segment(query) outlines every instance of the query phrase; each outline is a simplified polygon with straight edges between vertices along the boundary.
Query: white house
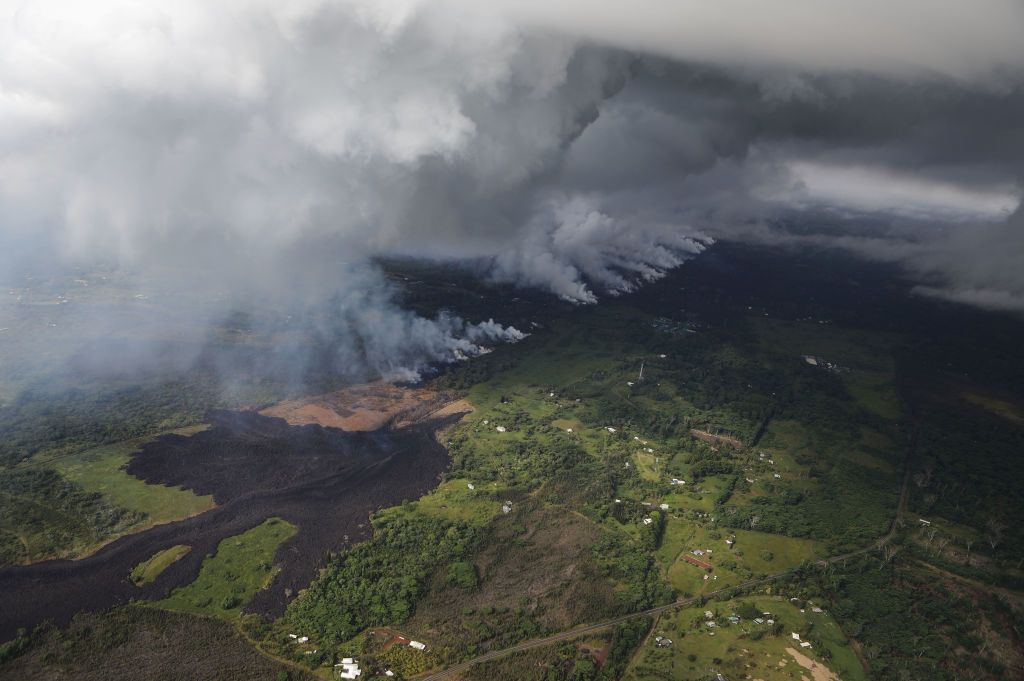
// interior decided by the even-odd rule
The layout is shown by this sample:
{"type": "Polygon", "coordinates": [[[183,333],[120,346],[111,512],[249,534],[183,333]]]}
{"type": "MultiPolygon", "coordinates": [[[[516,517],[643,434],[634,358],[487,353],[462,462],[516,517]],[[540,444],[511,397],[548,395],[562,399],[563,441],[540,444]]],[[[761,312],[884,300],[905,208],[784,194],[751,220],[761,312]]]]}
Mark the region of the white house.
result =
{"type": "Polygon", "coordinates": [[[339,678],[346,679],[356,679],[361,675],[362,671],[353,658],[343,658],[341,663],[336,664],[335,668],[338,672],[339,678]]]}
{"type": "Polygon", "coordinates": [[[409,642],[409,646],[417,650],[421,650],[422,651],[426,649],[426,644],[414,640],[409,642]]]}

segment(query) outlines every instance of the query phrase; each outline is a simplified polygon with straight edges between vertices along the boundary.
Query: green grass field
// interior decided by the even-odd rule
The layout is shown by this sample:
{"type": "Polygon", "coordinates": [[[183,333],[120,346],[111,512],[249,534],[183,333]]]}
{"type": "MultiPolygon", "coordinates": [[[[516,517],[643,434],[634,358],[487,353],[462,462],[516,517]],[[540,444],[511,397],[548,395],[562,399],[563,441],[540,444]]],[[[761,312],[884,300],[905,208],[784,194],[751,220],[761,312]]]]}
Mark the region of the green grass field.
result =
{"type": "Polygon", "coordinates": [[[298,531],[296,527],[278,518],[270,518],[263,523],[239,535],[221,540],[215,554],[204,559],[200,573],[194,582],[174,590],[166,599],[151,603],[156,607],[176,611],[210,615],[230,620],[237,619],[241,612],[240,608],[259,590],[265,587],[277,572],[272,562],[278,546],[298,531]]]}
{"type": "MultiPolygon", "coordinates": [[[[201,513],[212,508],[214,504],[212,496],[199,496],[186,489],[148,484],[126,473],[124,469],[131,455],[147,442],[160,436],[156,435],[150,437],[137,439],[91,449],[76,455],[53,461],[53,466],[66,478],[81,485],[87,492],[99,492],[111,504],[144,513],[147,517],[146,521],[133,530],[141,529],[150,525],[176,520],[201,513]]],[[[191,435],[206,429],[205,424],[175,430],[160,434],[191,435]]]]}
{"type": "Polygon", "coordinates": [[[176,545],[167,549],[158,552],[151,557],[134,568],[129,576],[132,582],[139,586],[153,581],[172,564],[186,555],[191,551],[191,546],[185,545],[176,545]]]}
{"type": "Polygon", "coordinates": [[[494,483],[485,484],[475,483],[473,491],[467,486],[472,483],[466,479],[453,479],[444,483],[433,491],[414,502],[382,511],[384,515],[397,513],[418,512],[422,514],[455,522],[465,522],[476,525],[483,525],[500,513],[502,502],[493,498],[491,493],[495,487],[494,483]]]}
{"type": "Polygon", "coordinates": [[[694,596],[737,584],[754,577],[783,571],[820,556],[824,552],[813,541],[745,530],[709,529],[685,520],[670,517],[662,544],[656,555],[671,585],[682,595],[694,596]],[[714,570],[710,573],[682,559],[684,554],[714,565],[714,570]],[[692,550],[712,551],[701,556],[693,556],[692,550]],[[731,548],[725,541],[735,536],[735,543],[731,548]]]}
{"type": "Polygon", "coordinates": [[[816,681],[867,681],[867,676],[839,627],[827,612],[813,613],[809,604],[804,612],[782,597],[762,597],[712,601],[705,605],[668,613],[661,617],[628,668],[624,678],[633,681],[643,681],[666,678],[701,681],[721,672],[728,679],[750,678],[765,681],[787,681],[812,678],[816,681]],[[764,619],[770,618],[782,625],[780,634],[772,635],[772,626],[745,619],[733,624],[726,619],[744,602],[752,604],[764,619]],[[795,632],[813,643],[811,648],[804,648],[790,635],[795,632]],[[657,635],[672,639],[672,645],[659,648],[654,640],[657,635]],[[801,665],[798,658],[817,667],[817,673],[801,665]],[[705,618],[705,610],[713,612],[713,620],[705,618]],[[708,621],[714,621],[715,627],[706,626],[708,621]]]}

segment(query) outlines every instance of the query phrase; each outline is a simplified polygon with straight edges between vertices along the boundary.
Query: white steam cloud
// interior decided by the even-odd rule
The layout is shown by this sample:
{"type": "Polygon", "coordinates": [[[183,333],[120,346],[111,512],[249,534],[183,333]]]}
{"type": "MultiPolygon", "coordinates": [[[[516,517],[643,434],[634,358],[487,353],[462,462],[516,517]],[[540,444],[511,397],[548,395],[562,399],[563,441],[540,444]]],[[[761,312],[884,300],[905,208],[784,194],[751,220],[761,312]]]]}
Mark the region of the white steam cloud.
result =
{"type": "MultiPolygon", "coordinates": [[[[11,271],[37,257],[114,261],[142,271],[245,291],[350,296],[364,284],[338,262],[364,262],[380,254],[487,261],[492,280],[542,288],[570,301],[588,303],[656,278],[701,251],[714,238],[752,230],[779,209],[772,197],[791,196],[793,204],[857,201],[855,210],[885,211],[923,188],[942,188],[924,207],[963,216],[973,202],[1006,209],[1019,191],[1024,144],[1018,134],[1024,99],[1024,7],[1016,0],[908,0],[896,6],[876,0],[774,3],[649,0],[634,3],[440,0],[149,1],[0,0],[0,269],[11,271]],[[845,194],[817,177],[794,194],[801,168],[879,168],[878,178],[922,176],[878,204],[870,190],[845,194]]],[[[448,319],[422,320],[375,296],[347,309],[353,343],[385,374],[479,351],[480,334],[513,340],[515,332],[448,319]]],[[[953,256],[928,265],[952,278],[986,267],[961,267],[953,256]]],[[[1024,293],[1024,279],[1002,274],[997,284],[1014,300],[1024,293]]],[[[992,234],[1012,245],[1017,223],[992,234]]],[[[995,257],[996,249],[978,249],[975,258],[995,257]]]]}

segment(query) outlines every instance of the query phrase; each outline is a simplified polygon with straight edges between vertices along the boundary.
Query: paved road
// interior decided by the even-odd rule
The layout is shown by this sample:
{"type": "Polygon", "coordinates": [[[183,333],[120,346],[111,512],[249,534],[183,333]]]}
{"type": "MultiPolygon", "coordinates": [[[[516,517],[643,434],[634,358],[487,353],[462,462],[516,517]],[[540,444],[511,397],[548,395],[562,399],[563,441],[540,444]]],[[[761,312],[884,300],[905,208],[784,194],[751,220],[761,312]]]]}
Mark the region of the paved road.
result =
{"type": "MultiPolygon", "coordinates": [[[[492,651],[434,673],[419,678],[419,681],[432,681],[456,675],[475,665],[562,641],[574,639],[600,631],[635,618],[655,616],[668,611],[692,605],[702,598],[708,598],[772,582],[795,573],[800,568],[793,568],[764,577],[744,582],[734,586],[721,589],[693,598],[680,599],[672,603],[625,615],[540,638],[530,640],[502,649],[492,651]]],[[[908,483],[910,475],[910,461],[917,441],[913,437],[904,466],[904,472],[897,509],[886,535],[874,541],[869,546],[844,554],[816,561],[815,565],[823,567],[874,551],[892,539],[898,528],[900,519],[904,511],[908,494],[908,483]]]]}

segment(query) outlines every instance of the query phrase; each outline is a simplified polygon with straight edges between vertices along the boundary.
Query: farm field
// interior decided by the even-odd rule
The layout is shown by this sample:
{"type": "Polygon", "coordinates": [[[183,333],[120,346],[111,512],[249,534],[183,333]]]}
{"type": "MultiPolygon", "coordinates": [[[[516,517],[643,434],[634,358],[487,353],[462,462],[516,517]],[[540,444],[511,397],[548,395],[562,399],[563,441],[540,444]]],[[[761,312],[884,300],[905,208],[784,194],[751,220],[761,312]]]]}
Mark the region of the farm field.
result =
{"type": "Polygon", "coordinates": [[[868,681],[868,677],[841,630],[826,611],[814,612],[815,605],[808,603],[801,608],[782,597],[762,597],[712,601],[706,604],[664,615],[657,621],[623,678],[632,681],[669,678],[698,681],[722,674],[727,678],[754,678],[766,681],[788,681],[792,679],[812,679],[818,681],[868,681]],[[672,644],[659,645],[656,636],[670,639],[672,644]],[[807,648],[800,645],[805,642],[811,643],[807,648]]]}

